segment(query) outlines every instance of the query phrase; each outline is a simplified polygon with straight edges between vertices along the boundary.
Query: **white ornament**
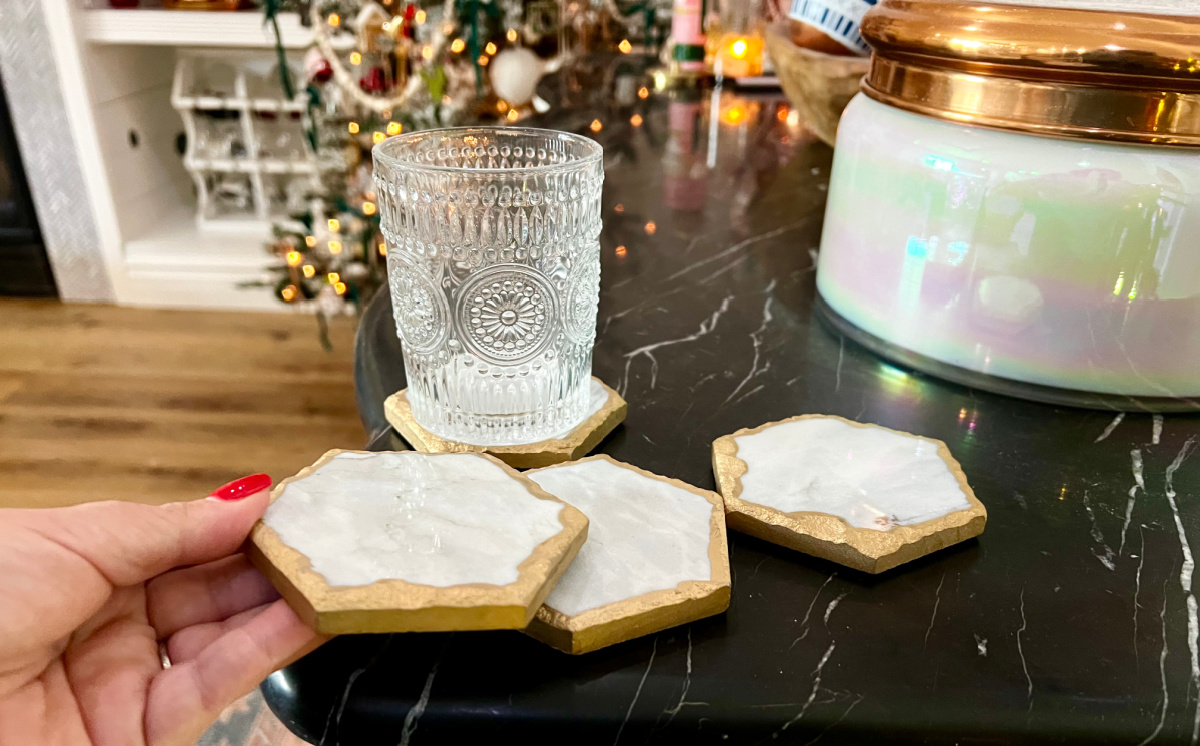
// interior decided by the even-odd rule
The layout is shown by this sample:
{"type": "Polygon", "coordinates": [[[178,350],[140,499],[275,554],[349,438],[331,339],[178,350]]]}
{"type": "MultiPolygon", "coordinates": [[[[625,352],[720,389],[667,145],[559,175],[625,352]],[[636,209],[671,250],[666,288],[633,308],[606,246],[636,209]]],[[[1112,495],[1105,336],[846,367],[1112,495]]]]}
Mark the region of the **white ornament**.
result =
{"type": "Polygon", "coordinates": [[[513,106],[522,106],[533,99],[537,83],[543,73],[544,65],[541,59],[530,50],[523,48],[515,48],[502,51],[494,58],[489,66],[492,85],[497,96],[513,106]]]}

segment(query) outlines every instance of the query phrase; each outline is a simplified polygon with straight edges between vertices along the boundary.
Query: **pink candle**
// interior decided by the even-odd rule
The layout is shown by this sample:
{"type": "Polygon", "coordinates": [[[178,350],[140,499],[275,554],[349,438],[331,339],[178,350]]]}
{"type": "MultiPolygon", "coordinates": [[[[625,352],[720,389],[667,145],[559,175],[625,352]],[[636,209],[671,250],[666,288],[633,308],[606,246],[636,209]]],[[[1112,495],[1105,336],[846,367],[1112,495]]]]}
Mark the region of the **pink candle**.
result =
{"type": "Polygon", "coordinates": [[[680,71],[693,72],[704,72],[704,48],[705,38],[702,26],[702,0],[674,0],[672,23],[672,35],[675,41],[674,58],[680,71]]]}

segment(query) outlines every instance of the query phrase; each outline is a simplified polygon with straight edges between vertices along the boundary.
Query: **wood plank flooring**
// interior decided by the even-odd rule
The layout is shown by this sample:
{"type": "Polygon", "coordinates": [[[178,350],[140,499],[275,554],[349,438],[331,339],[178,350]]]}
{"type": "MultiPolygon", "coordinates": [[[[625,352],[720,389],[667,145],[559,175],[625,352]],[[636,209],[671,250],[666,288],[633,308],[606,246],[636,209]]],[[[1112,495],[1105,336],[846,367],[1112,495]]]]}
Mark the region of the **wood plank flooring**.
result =
{"type": "Polygon", "coordinates": [[[157,503],[203,496],[221,483],[260,470],[279,480],[294,473],[330,448],[361,448],[366,439],[355,410],[353,384],[353,320],[339,318],[331,325],[332,353],[320,348],[315,319],[306,315],[148,310],[0,299],[0,507],[50,507],[94,500],[121,499],[157,503]]]}

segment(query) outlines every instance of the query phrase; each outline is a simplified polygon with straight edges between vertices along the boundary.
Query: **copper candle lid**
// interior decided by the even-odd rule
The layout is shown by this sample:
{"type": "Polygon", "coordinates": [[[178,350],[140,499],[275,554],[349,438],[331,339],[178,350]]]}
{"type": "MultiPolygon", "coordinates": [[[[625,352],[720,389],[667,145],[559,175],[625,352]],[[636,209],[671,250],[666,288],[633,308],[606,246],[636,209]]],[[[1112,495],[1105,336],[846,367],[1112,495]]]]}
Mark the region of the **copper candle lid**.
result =
{"type": "Polygon", "coordinates": [[[928,0],[883,0],[864,17],[861,33],[874,50],[871,68],[863,83],[864,94],[883,103],[922,114],[960,122],[1050,136],[1200,147],[1200,17],[928,0]]]}

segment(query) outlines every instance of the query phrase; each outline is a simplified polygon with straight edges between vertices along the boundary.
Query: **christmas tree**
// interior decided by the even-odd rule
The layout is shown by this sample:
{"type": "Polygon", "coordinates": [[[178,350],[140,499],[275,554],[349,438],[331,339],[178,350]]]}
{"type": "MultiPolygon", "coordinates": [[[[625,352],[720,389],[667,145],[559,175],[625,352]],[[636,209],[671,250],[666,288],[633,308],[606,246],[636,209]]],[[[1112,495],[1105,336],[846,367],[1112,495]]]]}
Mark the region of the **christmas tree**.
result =
{"type": "Polygon", "coordinates": [[[277,48],[285,96],[306,95],[305,129],[318,168],[308,200],[308,209],[274,225],[269,251],[280,259],[272,286],[277,297],[285,303],[313,303],[323,331],[327,317],[360,308],[386,281],[386,245],[380,232],[371,169],[370,149],[382,140],[409,131],[445,126],[487,117],[516,121],[519,111],[492,94],[486,69],[495,57],[528,41],[538,43],[558,24],[543,3],[530,3],[537,28],[524,23],[526,6],[519,0],[449,0],[443,3],[406,3],[401,0],[319,0],[311,5],[282,0],[266,0],[263,6],[267,22],[273,25],[278,12],[298,11],[313,24],[314,45],[304,56],[302,72],[291,70],[281,44],[277,48]]]}

